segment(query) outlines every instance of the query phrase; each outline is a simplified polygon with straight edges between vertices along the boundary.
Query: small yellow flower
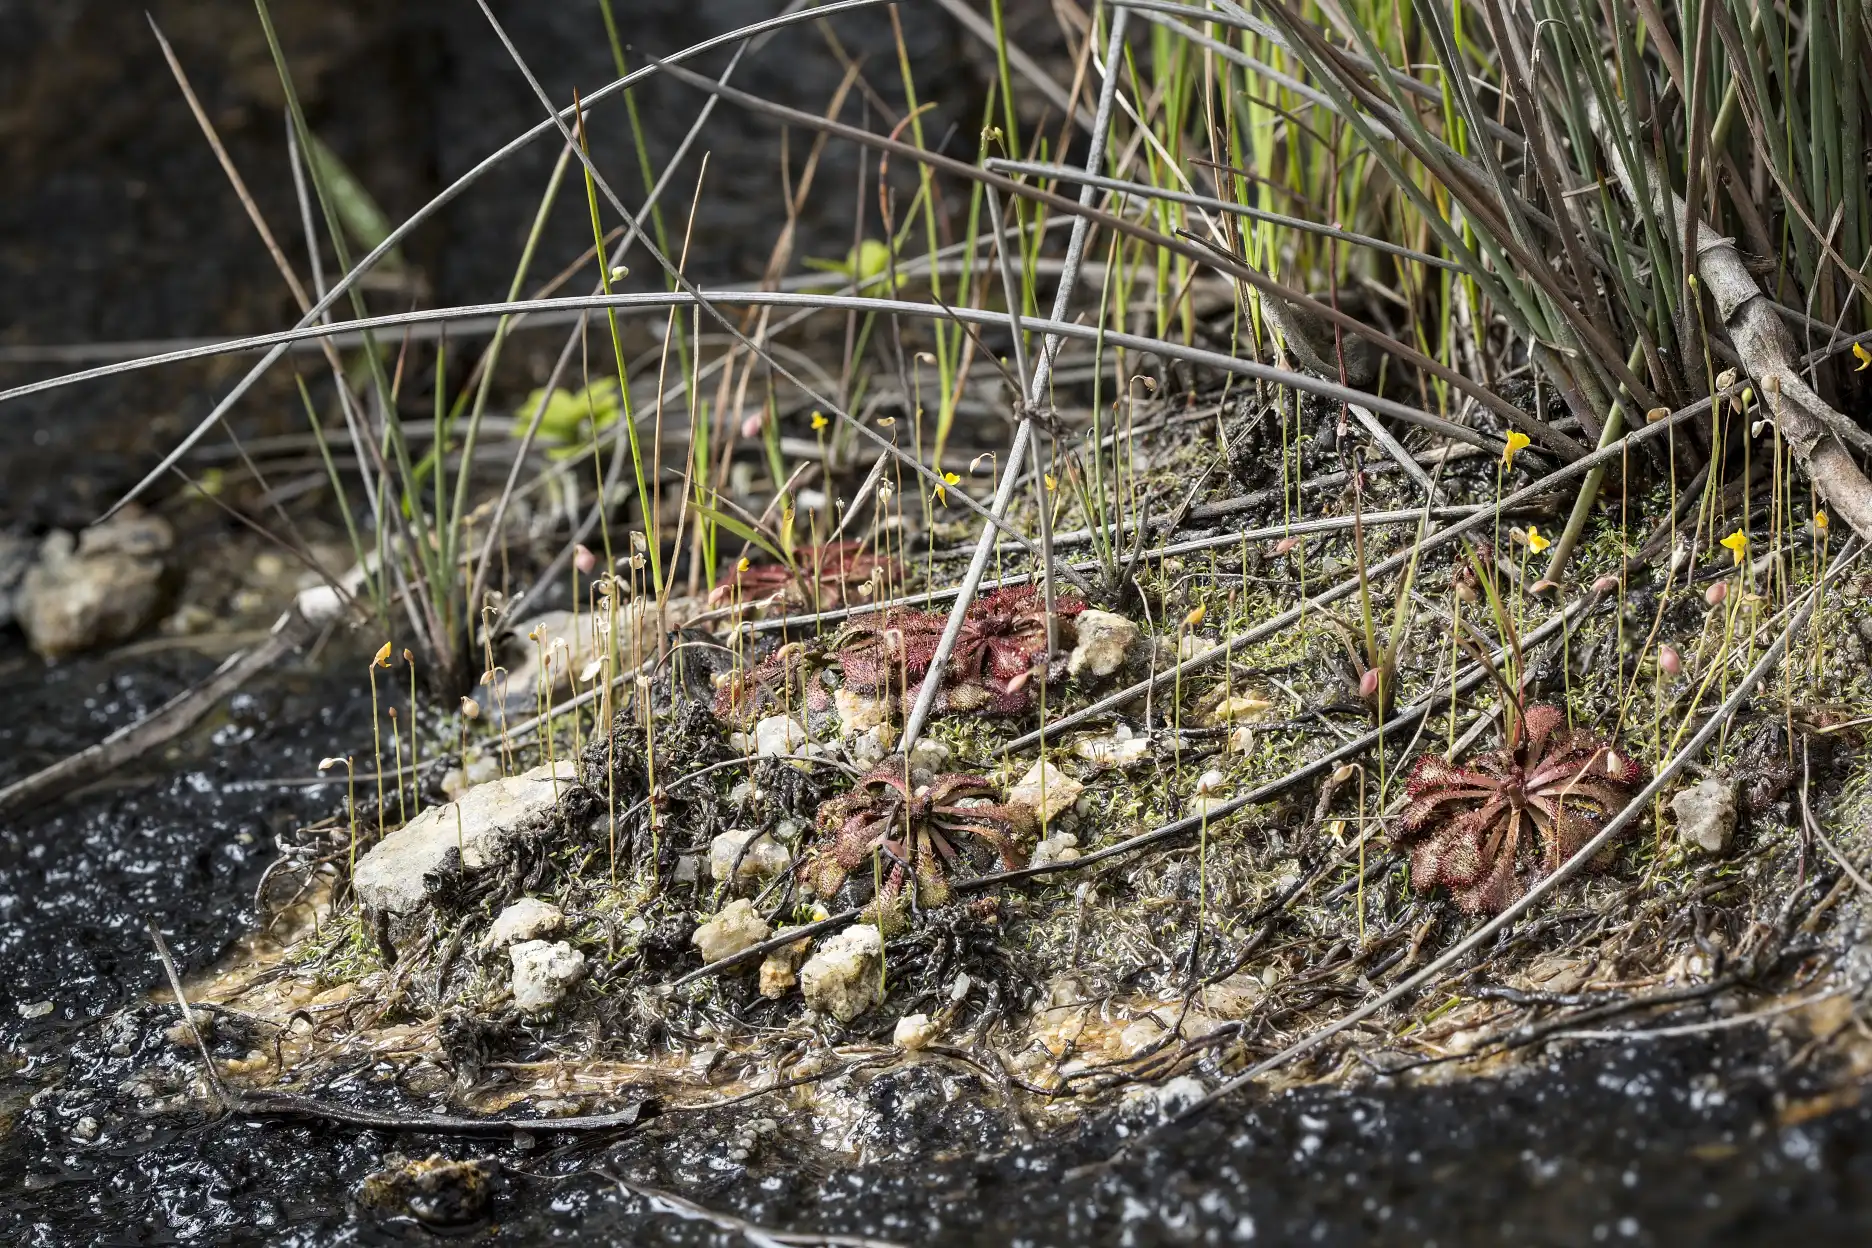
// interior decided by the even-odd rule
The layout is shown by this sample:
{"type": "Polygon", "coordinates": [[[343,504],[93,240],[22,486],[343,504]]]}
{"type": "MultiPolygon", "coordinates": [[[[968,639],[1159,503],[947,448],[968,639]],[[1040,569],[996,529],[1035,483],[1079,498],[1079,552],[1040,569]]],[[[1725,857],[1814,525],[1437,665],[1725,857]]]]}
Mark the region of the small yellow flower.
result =
{"type": "Polygon", "coordinates": [[[749,570],[751,566],[751,561],[748,557],[744,556],[739,559],[737,566],[737,572],[745,572],[749,570]]]}
{"type": "Polygon", "coordinates": [[[1868,367],[1872,367],[1872,353],[1864,344],[1855,342],[1852,347],[1852,353],[1859,363],[1855,371],[1865,371],[1868,367]]]}
{"type": "Polygon", "coordinates": [[[1817,510],[1813,516],[1813,525],[1816,530],[1823,534],[1827,531],[1829,523],[1829,518],[1827,514],[1824,510],[1817,510]]]}
{"type": "Polygon", "coordinates": [[[1502,463],[1505,468],[1512,468],[1513,460],[1517,453],[1531,444],[1531,438],[1521,431],[1516,430],[1509,432],[1506,436],[1506,444],[1502,457],[1502,463]]]}
{"type": "Polygon", "coordinates": [[[811,425],[814,430],[823,430],[829,424],[828,420],[822,412],[816,410],[812,413],[811,420],[811,425]]]}
{"type": "Polygon", "coordinates": [[[1734,563],[1738,565],[1743,562],[1748,545],[1748,538],[1745,532],[1738,530],[1721,540],[1720,544],[1731,551],[1734,559],[1734,563]]]}
{"type": "Polygon", "coordinates": [[[1056,490],[1058,482],[1056,478],[1053,474],[1049,473],[1044,475],[1045,486],[1048,493],[1056,490]]]}
{"type": "Polygon", "coordinates": [[[392,646],[390,642],[386,641],[374,657],[373,664],[380,667],[389,668],[392,651],[392,646]]]}
{"type": "Polygon", "coordinates": [[[1186,615],[1184,623],[1186,628],[1193,629],[1200,625],[1206,616],[1206,604],[1200,603],[1186,615]]]}
{"type": "Polygon", "coordinates": [[[945,505],[947,501],[946,486],[959,484],[961,478],[956,472],[946,471],[942,474],[942,484],[938,484],[934,489],[934,493],[937,500],[945,505]]]}
{"type": "Polygon", "coordinates": [[[1551,541],[1542,535],[1536,526],[1530,525],[1526,534],[1527,542],[1531,551],[1538,554],[1546,549],[1551,545],[1551,541]]]}

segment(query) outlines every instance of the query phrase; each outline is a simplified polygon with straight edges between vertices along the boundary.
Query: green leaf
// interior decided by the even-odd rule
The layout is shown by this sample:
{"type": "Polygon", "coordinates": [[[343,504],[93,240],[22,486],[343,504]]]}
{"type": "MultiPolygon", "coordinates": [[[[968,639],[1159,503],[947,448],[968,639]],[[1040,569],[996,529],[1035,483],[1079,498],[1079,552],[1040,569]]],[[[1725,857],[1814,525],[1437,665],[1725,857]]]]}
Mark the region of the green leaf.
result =
{"type": "Polygon", "coordinates": [[[761,549],[777,561],[792,568],[792,561],[770,540],[757,529],[741,520],[699,501],[691,503],[701,516],[712,524],[717,525],[761,549]]]}
{"type": "MultiPolygon", "coordinates": [[[[333,209],[346,233],[365,250],[373,250],[390,235],[392,227],[386,215],[361,183],[321,139],[307,130],[308,158],[317,165],[318,174],[330,195],[333,209]]],[[[404,266],[400,250],[394,248],[384,259],[399,267],[404,266]]]]}
{"type": "Polygon", "coordinates": [[[888,292],[894,288],[890,278],[892,255],[891,246],[878,239],[866,239],[850,251],[842,261],[815,257],[802,258],[802,266],[817,271],[840,275],[864,289],[882,289],[888,292]]]}
{"type": "Polygon", "coordinates": [[[603,377],[576,391],[556,388],[549,393],[543,389],[532,391],[516,411],[516,436],[521,436],[544,400],[536,437],[555,454],[576,453],[588,448],[593,439],[616,422],[621,413],[620,388],[615,378],[603,377]]]}

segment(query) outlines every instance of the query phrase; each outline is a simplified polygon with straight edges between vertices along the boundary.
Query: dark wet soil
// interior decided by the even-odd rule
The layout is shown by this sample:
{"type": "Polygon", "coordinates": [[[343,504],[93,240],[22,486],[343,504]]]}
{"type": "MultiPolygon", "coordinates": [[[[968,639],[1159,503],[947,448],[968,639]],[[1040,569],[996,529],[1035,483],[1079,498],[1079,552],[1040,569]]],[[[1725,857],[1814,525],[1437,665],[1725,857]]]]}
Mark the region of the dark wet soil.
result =
{"type": "MultiPolygon", "coordinates": [[[[29,1055],[57,1049],[71,1029],[112,1010],[159,975],[145,921],[156,923],[185,969],[204,965],[253,924],[252,899],[260,874],[277,854],[275,837],[332,812],[332,786],[268,783],[314,777],[320,758],[369,735],[368,703],[360,716],[350,682],[288,667],[248,687],[173,751],[145,758],[127,773],[42,812],[0,820],[0,993],[0,1040],[29,1055]],[[48,1001],[52,1012],[26,1018],[48,1001]]],[[[139,717],[211,670],[217,660],[182,648],[127,662],[97,659],[46,668],[14,639],[5,650],[8,678],[0,684],[0,784],[43,767],[139,717]]]]}
{"type": "Polygon", "coordinates": [[[432,1154],[493,1162],[501,1177],[473,1226],[452,1229],[470,1242],[513,1245],[558,1242],[729,1244],[749,1239],[661,1207],[644,1189],[678,1192],[712,1211],[778,1229],[863,1235],[916,1244],[1700,1244],[1863,1243],[1872,1231],[1872,1107],[1857,1105],[1803,1118],[1797,1094],[1749,1044],[1678,1041],[1580,1052],[1550,1069],[1446,1087],[1298,1092],[1226,1107],[1195,1126],[1143,1142],[1114,1167],[1081,1170],[1155,1123],[1155,1109],[1118,1112],[1076,1139],[1011,1147],[1007,1122],[981,1106],[982,1089],[926,1066],[876,1077],[866,1098],[875,1109],[863,1164],[852,1167],[791,1136],[786,1113],[749,1104],[735,1116],[669,1117],[611,1145],[540,1138],[498,1143],[181,1117],[115,1125],[101,1106],[114,1082],[147,1069],[149,1041],[113,1058],[96,1036],[77,1055],[86,1078],[36,1102],[8,1150],[22,1180],[0,1210],[5,1242],[35,1245],[205,1243],[325,1244],[430,1241],[435,1231],[357,1207],[358,1189],[374,1172],[432,1154]],[[765,1111],[781,1125],[741,1161],[749,1119],[765,1111]],[[94,1141],[73,1139],[86,1115],[109,1123],[94,1141]]]}

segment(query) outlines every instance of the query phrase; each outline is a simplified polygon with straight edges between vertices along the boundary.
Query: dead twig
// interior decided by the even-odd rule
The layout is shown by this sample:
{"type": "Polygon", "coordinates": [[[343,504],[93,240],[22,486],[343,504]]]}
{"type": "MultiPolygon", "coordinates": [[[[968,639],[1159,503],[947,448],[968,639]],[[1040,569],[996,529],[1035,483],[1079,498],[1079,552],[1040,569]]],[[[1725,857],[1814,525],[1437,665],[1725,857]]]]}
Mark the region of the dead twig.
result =
{"type": "Polygon", "coordinates": [[[111,733],[104,739],[0,789],[0,814],[12,814],[60,794],[68,793],[104,777],[189,730],[228,695],[310,639],[315,630],[295,606],[282,615],[265,642],[230,656],[210,675],[137,720],[111,733]]]}

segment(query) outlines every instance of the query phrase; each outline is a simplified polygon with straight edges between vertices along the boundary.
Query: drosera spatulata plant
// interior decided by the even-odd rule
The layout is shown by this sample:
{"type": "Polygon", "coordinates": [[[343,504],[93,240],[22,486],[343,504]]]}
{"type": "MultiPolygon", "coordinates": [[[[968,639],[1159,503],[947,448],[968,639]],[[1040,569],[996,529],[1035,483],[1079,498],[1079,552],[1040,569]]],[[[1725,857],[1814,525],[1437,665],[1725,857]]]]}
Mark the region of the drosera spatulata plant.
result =
{"type": "Polygon", "coordinates": [[[804,868],[805,880],[821,899],[836,896],[850,873],[872,858],[875,894],[880,912],[909,886],[918,905],[931,908],[946,903],[950,895],[949,874],[960,860],[959,846],[965,838],[979,841],[994,849],[1004,869],[1018,869],[1027,860],[1017,841],[1032,830],[1033,818],[1025,807],[995,804],[995,786],[983,777],[950,773],[919,782],[903,756],[893,756],[859,778],[851,792],[823,803],[815,818],[820,836],[828,843],[814,853],[804,868]]]}
{"type": "Polygon", "coordinates": [[[1433,753],[1420,756],[1406,785],[1410,802],[1402,816],[1398,842],[1410,852],[1412,883],[1420,892],[1447,885],[1458,906],[1469,913],[1499,913],[1523,893],[1522,849],[1538,840],[1536,878],[1552,872],[1589,841],[1635,792],[1644,778],[1643,767],[1591,732],[1566,728],[1562,710],[1539,703],[1511,714],[1505,745],[1457,765],[1433,753]]]}

